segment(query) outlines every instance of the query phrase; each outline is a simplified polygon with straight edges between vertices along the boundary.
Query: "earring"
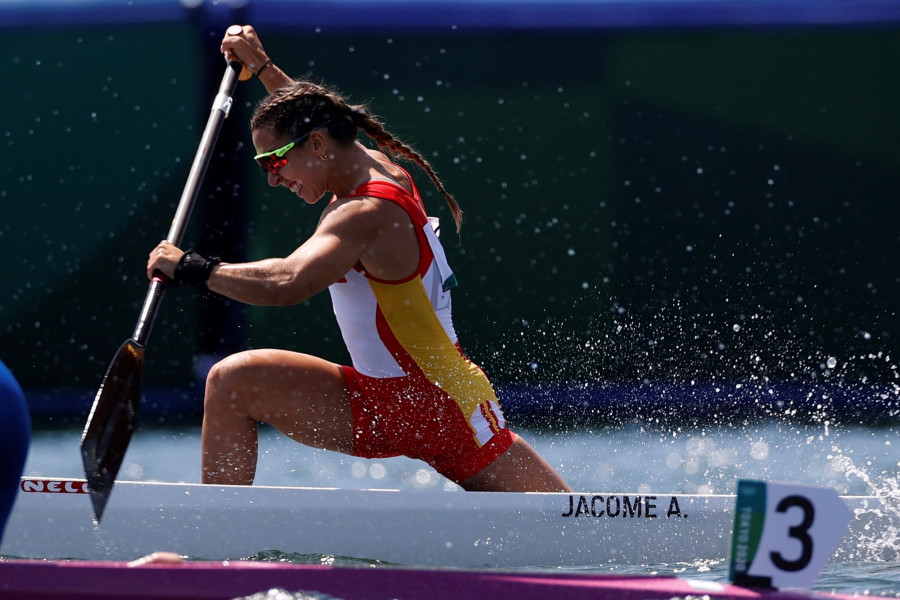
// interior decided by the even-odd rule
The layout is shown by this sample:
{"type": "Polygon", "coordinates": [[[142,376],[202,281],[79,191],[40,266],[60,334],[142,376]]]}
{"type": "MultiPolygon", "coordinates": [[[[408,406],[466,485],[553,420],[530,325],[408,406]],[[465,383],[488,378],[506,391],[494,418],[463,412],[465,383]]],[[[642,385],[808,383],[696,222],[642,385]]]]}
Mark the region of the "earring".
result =
{"type": "Polygon", "coordinates": [[[326,161],[328,160],[328,155],[323,153],[321,156],[321,160],[326,161]]]}

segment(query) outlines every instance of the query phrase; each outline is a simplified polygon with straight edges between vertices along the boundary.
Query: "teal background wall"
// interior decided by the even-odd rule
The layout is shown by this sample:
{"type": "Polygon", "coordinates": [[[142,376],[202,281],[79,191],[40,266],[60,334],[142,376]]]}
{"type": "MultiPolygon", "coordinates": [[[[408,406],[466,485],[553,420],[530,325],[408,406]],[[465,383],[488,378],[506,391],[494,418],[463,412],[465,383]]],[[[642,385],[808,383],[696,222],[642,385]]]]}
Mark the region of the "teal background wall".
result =
{"type": "MultiPolygon", "coordinates": [[[[497,381],[728,381],[854,379],[894,381],[898,339],[898,236],[900,28],[809,28],[453,34],[397,32],[346,35],[284,30],[261,31],[269,53],[292,75],[322,77],[357,101],[368,101],[393,131],[429,157],[467,214],[460,237],[445,228],[444,243],[462,285],[453,300],[463,346],[497,381]]],[[[0,149],[0,271],[0,354],[25,387],[96,387],[118,345],[130,335],[146,290],[145,255],[167,232],[223,66],[217,53],[219,38],[187,23],[8,30],[0,40],[0,149]]],[[[326,295],[293,308],[240,308],[176,288],[167,294],[147,351],[145,385],[189,384],[196,356],[247,347],[280,346],[347,361],[326,295]]],[[[240,87],[188,238],[194,241],[203,223],[216,222],[232,236],[231,259],[286,255],[313,230],[320,208],[304,206],[282,190],[269,189],[253,164],[247,119],[263,88],[254,80],[240,87]]],[[[425,177],[417,177],[431,211],[449,222],[449,213],[425,177]]]]}

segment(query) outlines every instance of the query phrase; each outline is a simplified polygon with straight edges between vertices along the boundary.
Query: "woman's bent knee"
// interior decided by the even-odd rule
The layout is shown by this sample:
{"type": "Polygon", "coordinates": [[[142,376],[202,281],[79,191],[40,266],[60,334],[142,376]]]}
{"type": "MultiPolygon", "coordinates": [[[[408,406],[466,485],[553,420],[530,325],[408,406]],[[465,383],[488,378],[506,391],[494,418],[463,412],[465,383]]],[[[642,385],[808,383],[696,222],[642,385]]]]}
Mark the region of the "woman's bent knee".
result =
{"type": "Polygon", "coordinates": [[[241,365],[247,361],[241,359],[239,355],[231,355],[213,365],[207,376],[204,403],[204,410],[228,409],[233,410],[237,408],[238,399],[237,388],[240,377],[241,365]]]}

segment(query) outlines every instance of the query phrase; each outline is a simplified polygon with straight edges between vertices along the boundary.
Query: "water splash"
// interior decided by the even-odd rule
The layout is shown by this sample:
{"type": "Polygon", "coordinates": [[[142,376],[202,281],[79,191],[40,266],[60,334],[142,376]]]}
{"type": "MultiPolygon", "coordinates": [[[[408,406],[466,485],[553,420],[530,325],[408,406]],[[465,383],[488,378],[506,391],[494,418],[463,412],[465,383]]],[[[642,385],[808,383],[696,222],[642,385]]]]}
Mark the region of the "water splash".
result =
{"type": "Polygon", "coordinates": [[[597,299],[578,303],[568,318],[550,317],[540,320],[521,318],[501,333],[501,343],[487,355],[474,356],[497,383],[538,388],[539,400],[554,407],[556,415],[578,416],[593,408],[596,419],[616,423],[623,418],[645,422],[698,425],[709,423],[744,426],[764,418],[820,424],[830,428],[838,423],[890,426],[900,421],[900,373],[888,352],[846,347],[838,351],[815,338],[784,328],[783,319],[772,311],[734,314],[697,312],[694,302],[676,299],[652,310],[643,307],[632,308],[614,300],[602,311],[597,299]]]}
{"type": "Polygon", "coordinates": [[[256,593],[249,596],[243,596],[235,600],[341,600],[340,598],[319,592],[291,592],[281,588],[273,588],[267,591],[256,593]]]}
{"type": "Polygon", "coordinates": [[[851,458],[843,454],[840,448],[833,447],[834,454],[829,457],[833,468],[846,474],[847,479],[855,478],[864,484],[868,494],[877,499],[868,506],[854,510],[856,520],[864,522],[861,527],[857,526],[853,528],[855,538],[852,543],[852,549],[843,551],[850,552],[852,558],[865,561],[895,561],[900,554],[900,478],[883,471],[877,479],[872,477],[867,469],[856,465],[851,458]],[[858,553],[858,557],[851,553],[858,553]]]}

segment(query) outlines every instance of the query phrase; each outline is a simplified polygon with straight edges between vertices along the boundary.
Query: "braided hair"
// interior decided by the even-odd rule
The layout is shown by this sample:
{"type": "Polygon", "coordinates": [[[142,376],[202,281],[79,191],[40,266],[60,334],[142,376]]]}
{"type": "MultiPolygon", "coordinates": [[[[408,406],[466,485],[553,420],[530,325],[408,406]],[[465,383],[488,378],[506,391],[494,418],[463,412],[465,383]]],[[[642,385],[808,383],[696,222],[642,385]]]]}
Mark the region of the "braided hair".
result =
{"type": "Polygon", "coordinates": [[[415,150],[388,132],[380,121],[363,104],[351,105],[335,90],[323,85],[301,80],[293,82],[270,93],[255,107],[250,124],[251,130],[267,127],[286,137],[295,138],[317,127],[325,126],[331,136],[340,143],[347,144],[354,142],[360,129],[377,144],[378,148],[394,159],[401,158],[414,162],[425,171],[437,189],[445,198],[450,208],[458,233],[461,227],[463,213],[455,199],[446,189],[431,164],[415,150]]]}

